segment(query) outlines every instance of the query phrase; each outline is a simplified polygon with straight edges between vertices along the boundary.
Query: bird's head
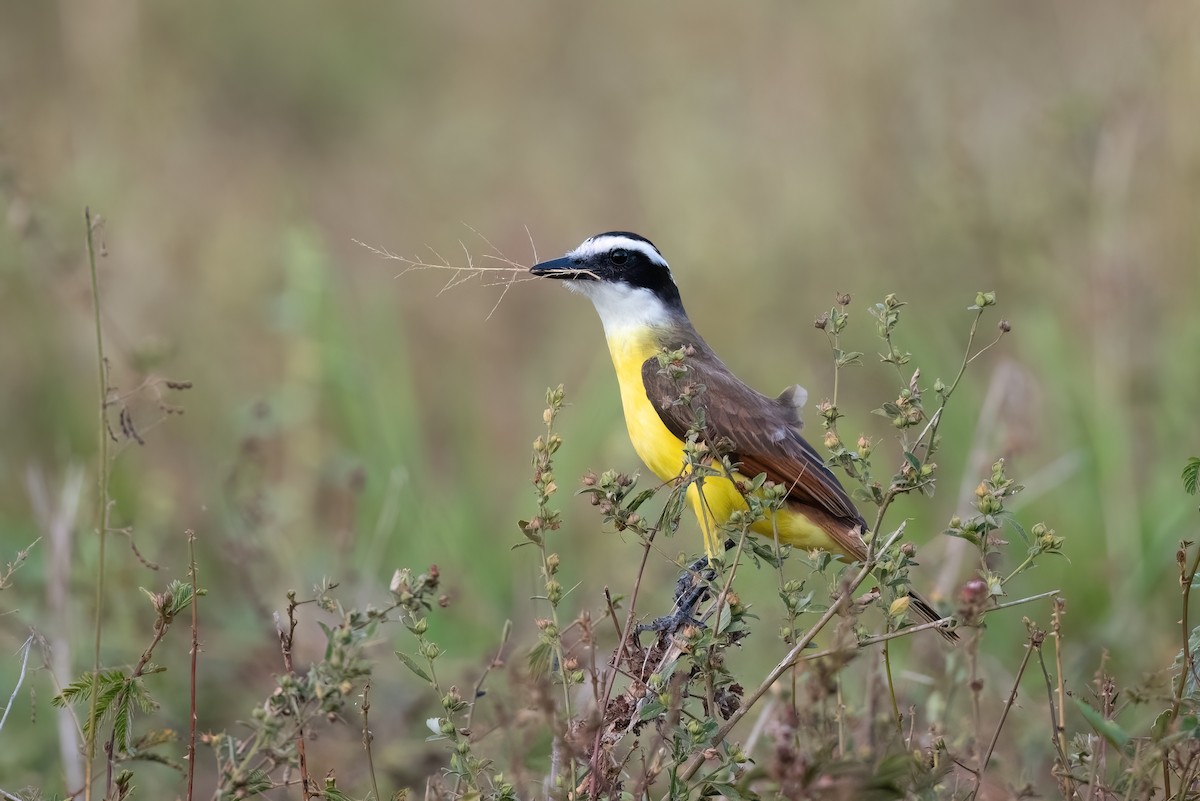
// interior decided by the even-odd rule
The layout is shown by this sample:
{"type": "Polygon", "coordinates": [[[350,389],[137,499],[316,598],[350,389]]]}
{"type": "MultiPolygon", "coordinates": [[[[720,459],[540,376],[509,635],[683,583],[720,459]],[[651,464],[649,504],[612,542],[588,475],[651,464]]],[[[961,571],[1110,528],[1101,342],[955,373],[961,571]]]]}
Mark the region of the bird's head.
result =
{"type": "Polygon", "coordinates": [[[531,269],[533,275],[563,280],[568,289],[587,296],[594,304],[608,333],[615,329],[647,325],[662,326],[685,317],[680,295],[666,260],[652,242],[636,234],[618,231],[593,235],[563,257],[534,265],[531,269]]]}

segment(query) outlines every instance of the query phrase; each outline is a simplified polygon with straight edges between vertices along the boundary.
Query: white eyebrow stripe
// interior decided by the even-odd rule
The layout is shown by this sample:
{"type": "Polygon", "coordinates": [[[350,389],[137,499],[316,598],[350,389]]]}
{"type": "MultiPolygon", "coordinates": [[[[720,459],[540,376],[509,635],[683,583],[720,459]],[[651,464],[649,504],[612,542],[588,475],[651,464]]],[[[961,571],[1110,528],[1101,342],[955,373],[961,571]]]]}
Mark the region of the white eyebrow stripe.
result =
{"type": "Polygon", "coordinates": [[[587,239],[580,246],[568,253],[567,257],[577,259],[584,259],[619,248],[639,252],[652,261],[664,267],[669,267],[666,261],[658,251],[649,243],[622,236],[602,235],[587,239]]]}

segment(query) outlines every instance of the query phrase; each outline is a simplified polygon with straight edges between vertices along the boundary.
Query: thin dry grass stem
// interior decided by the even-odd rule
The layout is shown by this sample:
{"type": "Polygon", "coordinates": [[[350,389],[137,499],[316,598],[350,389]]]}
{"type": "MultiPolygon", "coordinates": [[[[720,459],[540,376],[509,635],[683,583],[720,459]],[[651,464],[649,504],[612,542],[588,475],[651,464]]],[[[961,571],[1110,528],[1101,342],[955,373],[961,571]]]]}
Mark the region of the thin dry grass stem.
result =
{"type": "Polygon", "coordinates": [[[186,801],[193,801],[197,728],[197,669],[199,648],[198,625],[198,600],[199,596],[198,579],[198,571],[195,552],[195,532],[190,529],[186,531],[189,555],[189,568],[188,573],[192,587],[191,612],[191,641],[189,685],[189,736],[187,752],[188,769],[186,801]]]}
{"type": "MultiPolygon", "coordinates": [[[[529,273],[529,266],[511,259],[478,230],[468,226],[469,230],[483,241],[493,252],[484,254],[477,258],[473,256],[464,242],[458,242],[464,254],[465,266],[454,264],[434,248],[426,246],[436,261],[431,261],[419,256],[407,257],[392,252],[385,248],[377,248],[356,239],[352,241],[380,257],[397,261],[406,266],[396,275],[397,279],[414,271],[433,270],[448,271],[450,275],[447,281],[439,291],[438,295],[472,280],[479,280],[483,287],[502,287],[500,295],[485,319],[490,319],[513,285],[538,278],[529,273]],[[485,265],[478,262],[483,259],[499,263],[495,265],[485,265]]],[[[530,235],[530,242],[536,264],[536,252],[530,235]]]]}
{"type": "MultiPolygon", "coordinates": [[[[102,328],[102,315],[96,263],[95,231],[101,221],[93,219],[90,208],[85,208],[86,247],[92,294],[98,380],[98,459],[96,496],[95,527],[98,537],[97,575],[93,619],[94,641],[92,675],[93,687],[99,682],[104,592],[106,537],[108,529],[109,498],[108,494],[109,474],[109,456],[108,452],[109,434],[107,417],[108,387],[107,360],[105,355],[102,328]]],[[[85,801],[91,801],[94,764],[96,752],[96,733],[93,725],[86,735],[86,756],[84,786],[85,801]]],[[[97,694],[92,692],[89,704],[88,720],[94,720],[98,701],[97,694]]],[[[107,796],[112,789],[110,784],[106,789],[107,796]]]]}
{"type": "Polygon", "coordinates": [[[24,642],[17,652],[21,655],[21,665],[16,683],[0,718],[0,731],[2,731],[5,723],[25,678],[29,654],[35,637],[32,633],[24,642]]]}
{"type": "Polygon", "coordinates": [[[486,664],[483,671],[475,684],[472,692],[471,701],[465,720],[465,728],[471,729],[475,710],[478,699],[482,696],[483,687],[489,675],[494,669],[503,665],[503,657],[509,641],[513,627],[512,620],[506,620],[502,630],[500,641],[494,657],[486,664]]]}
{"type": "Polygon", "coordinates": [[[369,713],[370,709],[369,694],[371,687],[371,682],[369,677],[365,683],[362,695],[361,709],[363,718],[362,742],[366,756],[374,798],[378,801],[382,798],[379,791],[373,758],[372,744],[373,738],[369,724],[369,713]]]}
{"type": "Polygon", "coordinates": [[[1045,634],[1033,626],[1027,642],[1024,655],[1005,703],[1000,719],[997,724],[986,750],[980,759],[975,778],[975,786],[968,798],[974,799],[978,795],[984,775],[999,739],[1002,730],[1006,722],[1010,711],[1015,702],[1019,685],[1034,650],[1039,651],[1045,634]]]}

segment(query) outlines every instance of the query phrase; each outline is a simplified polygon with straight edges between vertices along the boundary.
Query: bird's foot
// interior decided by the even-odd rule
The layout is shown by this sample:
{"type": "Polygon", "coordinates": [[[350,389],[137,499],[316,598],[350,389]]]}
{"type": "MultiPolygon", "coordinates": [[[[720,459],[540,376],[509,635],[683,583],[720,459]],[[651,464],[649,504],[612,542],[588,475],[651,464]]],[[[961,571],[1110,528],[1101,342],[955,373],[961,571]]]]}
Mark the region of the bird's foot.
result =
{"type": "MultiPolygon", "coordinates": [[[[677,581],[674,599],[674,613],[656,618],[648,623],[637,625],[634,635],[639,636],[646,631],[653,631],[660,635],[672,634],[689,625],[700,627],[704,625],[695,615],[696,606],[709,597],[711,583],[716,579],[717,571],[712,567],[708,557],[704,556],[698,559],[686,568],[677,581]]],[[[737,544],[730,538],[725,543],[725,549],[729,550],[737,544]]]]}

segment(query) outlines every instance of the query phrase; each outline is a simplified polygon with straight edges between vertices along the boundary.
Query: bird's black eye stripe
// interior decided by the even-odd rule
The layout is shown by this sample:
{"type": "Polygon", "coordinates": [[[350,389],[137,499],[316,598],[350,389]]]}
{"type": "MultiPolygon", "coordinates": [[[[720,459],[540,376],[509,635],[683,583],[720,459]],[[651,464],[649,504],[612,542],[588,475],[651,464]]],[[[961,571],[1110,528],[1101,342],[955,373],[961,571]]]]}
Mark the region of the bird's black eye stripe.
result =
{"type": "Polygon", "coordinates": [[[624,265],[628,260],[628,252],[623,249],[616,249],[611,252],[609,256],[610,262],[615,265],[624,265]]]}

